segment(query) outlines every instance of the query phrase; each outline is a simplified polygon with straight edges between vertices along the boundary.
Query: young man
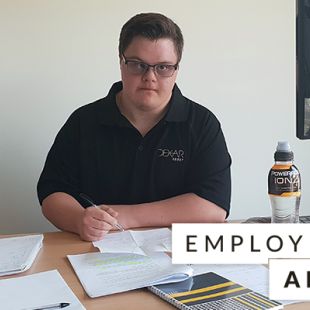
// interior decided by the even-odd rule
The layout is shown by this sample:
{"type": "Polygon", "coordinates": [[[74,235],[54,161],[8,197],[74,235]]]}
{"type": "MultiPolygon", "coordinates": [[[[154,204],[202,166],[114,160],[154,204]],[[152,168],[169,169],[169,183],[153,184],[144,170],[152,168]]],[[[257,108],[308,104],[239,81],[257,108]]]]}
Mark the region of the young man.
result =
{"type": "Polygon", "coordinates": [[[38,184],[38,194],[43,213],[58,228],[79,234],[82,239],[90,241],[101,239],[110,230],[115,229],[117,222],[125,228],[167,226],[179,222],[223,222],[229,213],[231,188],[230,171],[231,161],[219,122],[209,110],[184,97],[175,83],[183,50],[183,37],[180,29],[172,20],[160,14],[148,13],[135,15],[122,28],[119,41],[119,58],[122,81],[114,84],[106,97],[76,110],[70,117],[58,134],[48,156],[38,184]],[[92,198],[99,208],[91,207],[89,203],[81,196],[81,192],[92,198]]]}

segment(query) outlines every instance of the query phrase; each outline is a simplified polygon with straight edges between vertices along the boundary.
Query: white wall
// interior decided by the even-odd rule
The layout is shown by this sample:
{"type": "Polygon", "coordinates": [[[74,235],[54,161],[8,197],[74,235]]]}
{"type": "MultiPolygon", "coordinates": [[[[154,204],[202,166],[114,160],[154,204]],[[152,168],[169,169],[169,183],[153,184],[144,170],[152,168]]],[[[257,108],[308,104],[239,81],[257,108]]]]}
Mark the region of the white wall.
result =
{"type": "Polygon", "coordinates": [[[117,47],[120,28],[131,16],[139,12],[156,11],[166,14],[176,21],[182,29],[185,39],[184,55],[179,74],[178,83],[185,95],[211,109],[221,121],[232,157],[233,192],[231,218],[235,219],[270,214],[267,192],[267,173],[273,162],[273,154],[278,139],[288,139],[295,153],[296,163],[302,173],[303,194],[301,208],[301,213],[310,214],[310,141],[300,141],[295,136],[295,0],[229,0],[173,1],[159,0],[152,2],[135,0],[118,2],[110,0],[27,0],[0,0],[0,36],[1,40],[0,75],[0,102],[1,106],[0,127],[0,233],[49,231],[55,229],[42,216],[36,196],[36,184],[48,151],[56,134],[71,112],[76,108],[106,95],[111,84],[119,78],[117,47]]]}

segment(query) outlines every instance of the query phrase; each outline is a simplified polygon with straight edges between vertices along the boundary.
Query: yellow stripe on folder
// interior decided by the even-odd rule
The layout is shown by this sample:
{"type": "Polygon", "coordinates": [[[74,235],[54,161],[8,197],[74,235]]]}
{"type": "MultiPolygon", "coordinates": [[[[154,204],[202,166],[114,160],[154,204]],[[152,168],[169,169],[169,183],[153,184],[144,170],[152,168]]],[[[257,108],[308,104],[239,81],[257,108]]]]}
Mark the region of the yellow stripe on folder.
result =
{"type": "Polygon", "coordinates": [[[261,308],[257,307],[254,305],[241,299],[237,297],[234,297],[234,299],[240,302],[241,303],[242,303],[255,310],[261,310],[261,308]]]}
{"type": "Polygon", "coordinates": [[[201,300],[208,299],[224,295],[228,295],[228,294],[244,290],[248,290],[246,288],[242,287],[238,287],[233,289],[220,292],[208,295],[197,297],[182,300],[178,300],[179,302],[184,303],[188,303],[197,301],[201,300]]]}
{"type": "Polygon", "coordinates": [[[224,283],[207,287],[199,289],[183,292],[171,294],[170,296],[173,297],[178,297],[191,295],[205,292],[221,288],[237,284],[233,282],[226,282],[224,283]]]}
{"type": "Polygon", "coordinates": [[[250,297],[256,299],[262,303],[270,306],[274,306],[274,304],[267,301],[261,298],[256,295],[252,294],[249,294],[250,297]]]}

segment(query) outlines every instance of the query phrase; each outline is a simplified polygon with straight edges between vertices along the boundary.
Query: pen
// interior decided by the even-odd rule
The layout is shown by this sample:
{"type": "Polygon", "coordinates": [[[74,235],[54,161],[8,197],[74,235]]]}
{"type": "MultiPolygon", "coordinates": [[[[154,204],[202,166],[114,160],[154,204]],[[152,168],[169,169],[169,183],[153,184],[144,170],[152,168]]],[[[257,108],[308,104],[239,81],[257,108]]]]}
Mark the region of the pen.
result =
{"type": "Polygon", "coordinates": [[[33,308],[22,309],[25,310],[46,310],[59,309],[64,308],[70,305],[70,303],[64,302],[61,303],[51,304],[37,307],[33,308]]]}
{"type": "MultiPolygon", "coordinates": [[[[88,202],[94,207],[98,209],[100,209],[86,194],[82,193],[80,193],[79,196],[83,199],[88,202]]],[[[117,223],[114,226],[120,231],[125,231],[121,224],[117,223]]]]}

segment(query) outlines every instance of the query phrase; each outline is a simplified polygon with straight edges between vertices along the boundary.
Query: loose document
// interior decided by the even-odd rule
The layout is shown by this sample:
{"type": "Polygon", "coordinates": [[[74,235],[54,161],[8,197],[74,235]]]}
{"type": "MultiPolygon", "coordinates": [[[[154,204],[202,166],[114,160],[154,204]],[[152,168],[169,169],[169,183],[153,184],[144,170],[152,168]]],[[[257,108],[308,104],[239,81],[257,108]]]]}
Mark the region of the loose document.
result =
{"type": "Polygon", "coordinates": [[[154,252],[147,255],[149,256],[129,253],[91,253],[76,255],[68,255],[69,260],[87,294],[91,297],[97,297],[110,294],[127,291],[162,283],[168,283],[182,281],[191,276],[193,271],[192,268],[186,265],[172,265],[171,259],[165,252],[154,252]]]}
{"type": "Polygon", "coordinates": [[[69,306],[65,307],[66,310],[85,310],[85,309],[78,299],[68,286],[57,270],[50,270],[52,271],[43,272],[21,277],[0,280],[0,301],[1,309],[12,310],[46,309],[50,306],[63,303],[69,303],[69,306]]]}
{"type": "Polygon", "coordinates": [[[162,229],[157,229],[138,231],[134,231],[130,230],[122,232],[117,232],[106,235],[101,241],[92,242],[95,247],[99,248],[100,252],[105,253],[130,253],[135,254],[146,255],[150,252],[171,252],[172,248],[171,243],[171,231],[167,228],[160,228],[162,229]]]}

